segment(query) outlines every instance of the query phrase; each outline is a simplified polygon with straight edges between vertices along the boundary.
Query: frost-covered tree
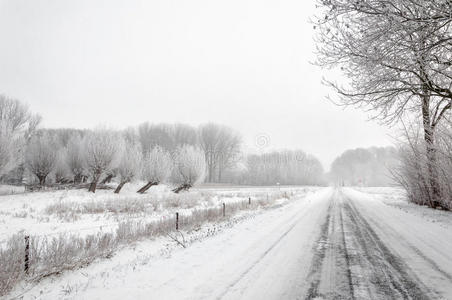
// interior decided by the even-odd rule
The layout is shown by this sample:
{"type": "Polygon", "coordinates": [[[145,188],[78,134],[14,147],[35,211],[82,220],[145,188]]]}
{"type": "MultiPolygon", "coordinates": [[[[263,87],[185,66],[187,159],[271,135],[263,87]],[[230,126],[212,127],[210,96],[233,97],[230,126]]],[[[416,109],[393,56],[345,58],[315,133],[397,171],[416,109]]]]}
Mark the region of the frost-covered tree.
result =
{"type": "Polygon", "coordinates": [[[174,169],[172,178],[172,182],[178,186],[173,190],[176,194],[183,190],[187,190],[196,184],[202,182],[205,177],[206,164],[204,152],[202,150],[192,146],[187,145],[181,147],[175,152],[174,157],[174,169]]]}
{"type": "Polygon", "coordinates": [[[143,158],[142,157],[142,151],[138,144],[126,144],[124,148],[120,162],[116,170],[116,172],[119,178],[119,183],[117,187],[113,193],[119,193],[124,185],[129,182],[130,182],[139,176],[141,172],[142,162],[143,158]]]}
{"type": "Polygon", "coordinates": [[[66,164],[69,170],[73,177],[73,183],[77,184],[81,183],[84,175],[86,175],[87,170],[86,159],[84,144],[84,140],[78,135],[74,135],[68,140],[67,147],[66,152],[67,150],[66,157],[66,164]]]}
{"type": "Polygon", "coordinates": [[[84,146],[86,158],[86,165],[88,172],[91,177],[91,183],[89,187],[89,191],[94,193],[96,191],[97,185],[102,175],[115,168],[119,162],[122,153],[121,153],[123,142],[121,137],[113,132],[103,129],[98,129],[87,134],[84,139],[84,146]]]}
{"type": "Polygon", "coordinates": [[[33,133],[41,120],[39,116],[31,114],[28,107],[17,100],[0,94],[0,177],[8,173],[23,163],[23,151],[26,141],[33,133]]]}
{"type": "Polygon", "coordinates": [[[429,191],[432,204],[439,202],[441,195],[440,178],[437,157],[436,132],[441,123],[450,116],[452,104],[452,94],[451,81],[452,75],[451,52],[452,28],[452,2],[448,0],[402,0],[394,1],[380,0],[368,1],[318,0],[321,13],[316,21],[318,49],[318,61],[321,66],[338,67],[351,82],[340,85],[333,82],[328,82],[339,94],[337,101],[344,105],[354,105],[366,108],[374,112],[375,117],[388,122],[393,122],[409,114],[415,116],[422,122],[424,144],[426,153],[429,191]]]}
{"type": "Polygon", "coordinates": [[[30,112],[27,106],[20,102],[19,100],[8,97],[6,95],[0,94],[0,121],[11,130],[14,134],[21,133],[24,138],[29,138],[41,121],[41,117],[39,115],[35,115],[30,112]]]}
{"type": "Polygon", "coordinates": [[[441,199],[433,198],[432,187],[429,180],[429,164],[428,155],[423,138],[420,124],[411,124],[405,128],[404,139],[401,141],[399,151],[400,155],[400,165],[391,172],[398,183],[406,189],[408,200],[414,203],[422,205],[427,205],[434,208],[439,207],[452,211],[452,123],[445,123],[441,124],[436,134],[437,138],[436,144],[438,165],[438,183],[441,193],[441,199]]]}
{"type": "Polygon", "coordinates": [[[150,151],[146,156],[144,160],[143,177],[147,182],[142,188],[137,191],[139,193],[143,193],[151,187],[158,184],[166,181],[170,175],[172,170],[173,164],[171,156],[168,151],[167,151],[161,147],[157,146],[150,150],[150,151]]]}
{"type": "Polygon", "coordinates": [[[40,186],[44,185],[47,177],[53,170],[55,166],[56,162],[57,154],[57,146],[53,138],[47,134],[40,134],[32,137],[29,142],[26,149],[25,157],[26,165],[30,172],[38,178],[40,186]]]}

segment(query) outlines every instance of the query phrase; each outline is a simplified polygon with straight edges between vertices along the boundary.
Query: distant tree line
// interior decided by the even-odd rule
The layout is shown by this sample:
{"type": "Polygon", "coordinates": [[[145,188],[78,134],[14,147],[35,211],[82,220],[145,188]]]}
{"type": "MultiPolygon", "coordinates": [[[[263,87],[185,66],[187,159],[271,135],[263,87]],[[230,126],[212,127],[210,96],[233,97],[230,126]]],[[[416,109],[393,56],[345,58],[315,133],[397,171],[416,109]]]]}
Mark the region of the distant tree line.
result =
{"type": "Polygon", "coordinates": [[[365,186],[386,186],[396,184],[390,171],[397,167],[400,161],[398,150],[394,147],[373,147],[369,148],[362,148],[347,150],[339,156],[333,161],[329,175],[331,181],[338,185],[365,186]]]}
{"type": "Polygon", "coordinates": [[[277,184],[286,185],[321,185],[325,184],[323,167],[317,158],[300,150],[283,150],[260,154],[252,154],[247,156],[247,167],[239,178],[238,183],[252,185],[273,185],[277,184]]]}

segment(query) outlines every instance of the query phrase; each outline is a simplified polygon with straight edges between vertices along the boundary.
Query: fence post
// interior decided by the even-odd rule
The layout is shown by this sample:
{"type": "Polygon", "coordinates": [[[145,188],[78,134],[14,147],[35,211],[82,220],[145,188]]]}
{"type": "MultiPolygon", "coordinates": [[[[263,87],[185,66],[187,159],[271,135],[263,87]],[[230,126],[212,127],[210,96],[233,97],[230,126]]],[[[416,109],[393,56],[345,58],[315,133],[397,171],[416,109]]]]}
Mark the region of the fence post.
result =
{"type": "Polygon", "coordinates": [[[29,271],[29,255],[30,243],[30,239],[29,235],[26,235],[25,238],[25,259],[24,270],[27,275],[29,271]]]}
{"type": "Polygon", "coordinates": [[[247,204],[251,205],[251,197],[249,197],[249,202],[248,200],[249,203],[247,204]]]}
{"type": "Polygon", "coordinates": [[[180,229],[179,228],[179,214],[180,213],[176,212],[176,230],[180,229]]]}
{"type": "Polygon", "coordinates": [[[225,217],[225,203],[222,204],[223,208],[223,217],[225,217]]]}

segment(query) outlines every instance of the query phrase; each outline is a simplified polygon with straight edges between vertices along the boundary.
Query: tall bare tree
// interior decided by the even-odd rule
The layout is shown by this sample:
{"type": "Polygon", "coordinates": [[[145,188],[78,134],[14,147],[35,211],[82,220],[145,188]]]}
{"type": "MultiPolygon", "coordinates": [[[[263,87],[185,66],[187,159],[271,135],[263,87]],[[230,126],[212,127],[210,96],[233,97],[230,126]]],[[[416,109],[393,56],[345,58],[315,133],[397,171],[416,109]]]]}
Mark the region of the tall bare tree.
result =
{"type": "Polygon", "coordinates": [[[19,101],[19,100],[8,97],[6,95],[0,94],[0,176],[2,176],[20,165],[23,161],[23,150],[28,139],[32,136],[41,119],[38,115],[34,115],[29,111],[28,107],[19,101]]]}
{"type": "Polygon", "coordinates": [[[208,124],[201,125],[199,129],[199,143],[204,153],[207,166],[207,170],[208,182],[212,182],[215,180],[221,181],[221,175],[224,169],[232,166],[237,160],[237,156],[240,152],[241,142],[241,135],[234,130],[228,127],[212,123],[206,123],[208,124]]]}
{"type": "Polygon", "coordinates": [[[317,31],[318,53],[318,62],[321,66],[338,67],[350,80],[349,84],[341,85],[327,81],[340,95],[338,103],[344,105],[356,105],[375,111],[375,117],[389,123],[394,122],[409,113],[418,116],[423,122],[424,137],[428,159],[429,180],[432,191],[430,203],[436,203],[441,195],[438,182],[435,141],[435,131],[438,125],[451,110],[452,94],[452,32],[451,28],[452,16],[452,2],[447,0],[432,1],[422,0],[401,0],[395,1],[373,0],[344,1],[340,0],[318,0],[321,11],[314,25],[317,31]]]}

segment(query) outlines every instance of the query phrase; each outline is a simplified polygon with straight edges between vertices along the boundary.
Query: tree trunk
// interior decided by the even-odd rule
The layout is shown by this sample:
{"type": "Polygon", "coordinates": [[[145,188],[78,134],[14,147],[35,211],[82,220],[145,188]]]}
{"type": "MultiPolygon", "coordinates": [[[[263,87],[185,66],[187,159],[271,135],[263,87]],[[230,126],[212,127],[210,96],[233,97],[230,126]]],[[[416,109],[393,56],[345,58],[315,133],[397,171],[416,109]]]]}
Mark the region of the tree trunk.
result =
{"type": "Polygon", "coordinates": [[[80,174],[75,174],[74,177],[74,184],[80,184],[82,180],[82,175],[80,174]]]}
{"type": "Polygon", "coordinates": [[[101,183],[102,184],[110,183],[113,177],[113,174],[109,174],[101,183]]]}
{"type": "Polygon", "coordinates": [[[39,177],[38,175],[39,184],[40,186],[44,186],[45,184],[46,176],[42,175],[40,175],[39,177]]]}
{"type": "Polygon", "coordinates": [[[97,186],[98,181],[100,176],[100,174],[98,174],[93,177],[93,181],[91,183],[89,187],[89,192],[91,192],[95,193],[97,186]]]}
{"type": "Polygon", "coordinates": [[[438,206],[443,207],[441,203],[441,194],[440,187],[438,179],[438,175],[436,153],[434,142],[434,128],[431,123],[429,104],[430,102],[430,94],[429,96],[425,90],[425,94],[422,98],[422,112],[423,120],[424,138],[426,145],[426,153],[428,172],[430,189],[431,189],[429,202],[429,206],[433,208],[438,206]]]}
{"type": "Polygon", "coordinates": [[[219,166],[218,171],[218,183],[222,182],[221,181],[222,170],[222,166],[219,166]]]}
{"type": "Polygon", "coordinates": [[[114,193],[119,194],[122,188],[127,182],[125,180],[124,182],[120,182],[116,189],[115,189],[114,193]]]}
{"type": "Polygon", "coordinates": [[[159,185],[158,184],[157,182],[148,182],[148,183],[138,190],[137,193],[143,194],[144,193],[151,187],[155,185],[159,185]]]}
{"type": "Polygon", "coordinates": [[[182,184],[182,185],[174,189],[173,188],[173,192],[177,194],[178,193],[182,191],[183,190],[187,190],[192,187],[190,184],[182,184]]]}

